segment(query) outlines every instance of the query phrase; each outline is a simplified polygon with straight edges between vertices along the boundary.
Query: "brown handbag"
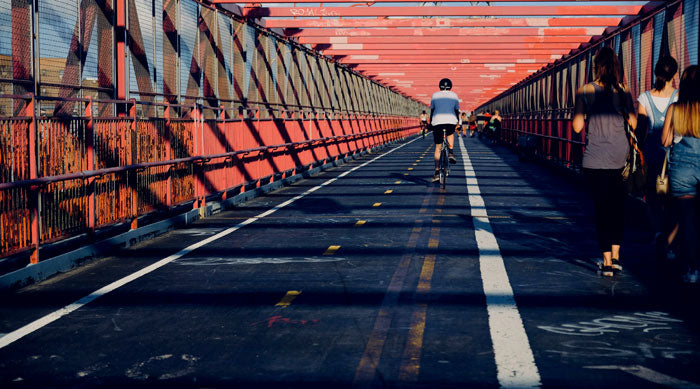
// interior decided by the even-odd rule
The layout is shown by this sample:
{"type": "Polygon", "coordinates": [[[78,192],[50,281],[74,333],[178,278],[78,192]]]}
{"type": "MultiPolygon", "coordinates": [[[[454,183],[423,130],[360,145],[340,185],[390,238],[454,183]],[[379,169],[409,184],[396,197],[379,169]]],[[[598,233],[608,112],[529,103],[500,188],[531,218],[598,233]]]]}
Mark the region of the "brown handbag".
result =
{"type": "Polygon", "coordinates": [[[669,193],[669,177],[666,170],[669,157],[670,149],[668,149],[662,167],[661,173],[656,177],[656,190],[657,194],[661,195],[665,195],[669,193]]]}

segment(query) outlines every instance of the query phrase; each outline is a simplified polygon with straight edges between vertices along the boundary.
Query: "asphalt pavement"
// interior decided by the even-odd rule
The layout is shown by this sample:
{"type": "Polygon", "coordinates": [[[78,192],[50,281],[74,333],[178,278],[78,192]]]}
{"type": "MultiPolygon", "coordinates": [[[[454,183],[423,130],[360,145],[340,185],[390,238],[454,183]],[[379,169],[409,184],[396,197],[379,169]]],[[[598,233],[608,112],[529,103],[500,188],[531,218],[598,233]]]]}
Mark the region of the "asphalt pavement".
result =
{"type": "Polygon", "coordinates": [[[640,201],[629,200],[626,238],[621,257],[624,273],[612,279],[599,277],[591,205],[576,176],[560,172],[540,162],[520,162],[510,149],[475,138],[458,138],[455,147],[458,163],[452,166],[444,191],[429,181],[433,173],[432,138],[415,137],[156,238],[37,284],[1,296],[0,306],[0,385],[4,388],[182,387],[195,388],[330,388],[351,387],[426,388],[533,387],[700,388],[700,288],[681,285],[667,264],[655,264],[640,201]]]}

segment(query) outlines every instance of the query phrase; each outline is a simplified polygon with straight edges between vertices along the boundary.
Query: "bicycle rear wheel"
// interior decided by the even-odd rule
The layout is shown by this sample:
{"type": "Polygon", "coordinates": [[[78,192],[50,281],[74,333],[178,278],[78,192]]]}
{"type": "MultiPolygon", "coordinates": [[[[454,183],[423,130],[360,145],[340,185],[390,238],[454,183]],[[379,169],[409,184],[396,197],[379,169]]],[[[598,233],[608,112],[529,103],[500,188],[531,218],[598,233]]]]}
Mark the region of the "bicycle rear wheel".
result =
{"type": "Polygon", "coordinates": [[[448,158],[447,151],[443,150],[441,153],[439,164],[440,167],[439,172],[439,179],[440,185],[442,189],[445,189],[446,185],[446,179],[448,172],[448,168],[447,164],[448,162],[448,158]]]}

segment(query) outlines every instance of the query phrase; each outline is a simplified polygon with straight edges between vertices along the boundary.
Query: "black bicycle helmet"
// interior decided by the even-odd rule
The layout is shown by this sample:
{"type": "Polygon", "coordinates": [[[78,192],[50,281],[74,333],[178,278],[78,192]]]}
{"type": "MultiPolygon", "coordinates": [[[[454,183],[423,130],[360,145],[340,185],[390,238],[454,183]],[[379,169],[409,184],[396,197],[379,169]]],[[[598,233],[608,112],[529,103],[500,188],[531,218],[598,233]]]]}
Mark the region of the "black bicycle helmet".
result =
{"type": "Polygon", "coordinates": [[[451,80],[447,78],[444,78],[440,80],[439,85],[440,90],[449,90],[452,88],[452,84],[451,80]]]}

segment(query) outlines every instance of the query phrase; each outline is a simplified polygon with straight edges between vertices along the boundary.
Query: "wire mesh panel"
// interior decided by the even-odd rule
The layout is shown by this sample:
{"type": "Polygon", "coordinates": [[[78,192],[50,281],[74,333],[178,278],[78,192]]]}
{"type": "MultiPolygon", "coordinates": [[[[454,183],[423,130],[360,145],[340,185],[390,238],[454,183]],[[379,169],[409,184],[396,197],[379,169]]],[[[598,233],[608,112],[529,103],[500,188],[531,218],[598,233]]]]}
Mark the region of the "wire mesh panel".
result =
{"type": "MultiPolygon", "coordinates": [[[[37,77],[41,83],[41,87],[37,92],[43,96],[75,97],[79,89],[80,81],[79,77],[81,64],[79,60],[82,55],[80,37],[79,5],[76,0],[59,0],[39,3],[39,21],[38,26],[39,38],[39,73],[37,77]]],[[[74,114],[71,103],[44,103],[41,108],[42,113],[51,114],[55,112],[66,115],[74,114]]]]}
{"type": "MultiPolygon", "coordinates": [[[[270,39],[268,35],[261,33],[256,30],[257,35],[256,44],[256,52],[257,62],[255,68],[255,74],[257,94],[255,102],[263,103],[271,103],[270,94],[272,79],[271,69],[270,42],[269,44],[270,39]]],[[[271,107],[267,104],[259,104],[260,111],[259,116],[261,118],[268,118],[269,114],[268,109],[271,107]]]]}
{"type": "Polygon", "coordinates": [[[180,2],[180,58],[181,62],[180,67],[180,79],[181,83],[180,88],[181,94],[185,96],[181,102],[190,103],[200,94],[201,74],[199,53],[197,24],[199,12],[197,3],[191,0],[185,0],[180,2]]]}
{"type": "MultiPolygon", "coordinates": [[[[11,6],[11,1],[0,2],[0,94],[4,94],[9,95],[13,94],[13,86],[12,81],[13,77],[12,52],[12,39],[14,34],[28,34],[27,29],[16,31],[13,30],[13,24],[11,6]]],[[[0,117],[7,117],[13,115],[12,103],[12,99],[0,99],[0,117]]]]}
{"type": "Polygon", "coordinates": [[[251,25],[246,25],[245,42],[245,81],[245,96],[248,101],[258,102],[258,85],[255,85],[255,79],[257,76],[255,72],[257,65],[257,30],[251,25]]]}
{"type": "MultiPolygon", "coordinates": [[[[129,0],[129,38],[128,45],[130,53],[130,97],[143,101],[153,102],[155,90],[154,86],[157,82],[157,66],[155,58],[155,40],[160,38],[162,34],[156,34],[155,11],[155,2],[151,0],[129,0]]],[[[151,107],[140,107],[151,116],[153,113],[151,107]]]]}
{"type": "Polygon", "coordinates": [[[215,36],[218,42],[215,48],[217,53],[216,57],[218,69],[217,70],[218,97],[222,100],[222,104],[228,107],[232,107],[232,100],[234,95],[233,86],[233,26],[232,21],[229,17],[222,13],[218,13],[217,32],[215,36]]]}
{"type": "Polygon", "coordinates": [[[233,31],[233,68],[234,90],[234,99],[239,100],[243,100],[246,96],[246,63],[245,42],[246,24],[236,21],[232,21],[233,31]]]}
{"type": "Polygon", "coordinates": [[[179,9],[177,0],[163,0],[163,8],[162,12],[163,16],[162,26],[163,30],[162,49],[163,64],[162,69],[162,90],[164,94],[165,101],[172,103],[177,103],[180,91],[179,85],[180,65],[178,53],[179,47],[178,29],[179,9]]]}
{"type": "Polygon", "coordinates": [[[286,88],[288,84],[287,79],[287,72],[285,64],[286,54],[288,47],[283,41],[275,39],[274,49],[275,69],[275,81],[273,91],[276,101],[282,107],[286,108],[286,88]]]}
{"type": "Polygon", "coordinates": [[[300,60],[298,52],[299,50],[291,47],[287,55],[289,59],[287,60],[288,68],[288,74],[287,101],[293,105],[298,106],[302,105],[302,94],[301,92],[303,88],[302,81],[301,70],[299,62],[300,60]]]}
{"type": "MultiPolygon", "coordinates": [[[[202,96],[207,106],[218,108],[219,105],[218,78],[219,59],[216,53],[219,49],[219,43],[216,12],[208,7],[200,6],[201,17],[199,20],[199,34],[200,56],[202,72],[202,96]]],[[[204,109],[204,116],[207,120],[216,118],[216,111],[209,109],[204,109]]]]}

